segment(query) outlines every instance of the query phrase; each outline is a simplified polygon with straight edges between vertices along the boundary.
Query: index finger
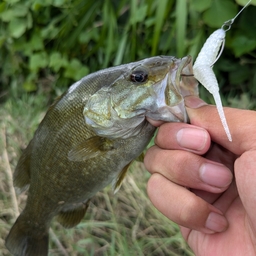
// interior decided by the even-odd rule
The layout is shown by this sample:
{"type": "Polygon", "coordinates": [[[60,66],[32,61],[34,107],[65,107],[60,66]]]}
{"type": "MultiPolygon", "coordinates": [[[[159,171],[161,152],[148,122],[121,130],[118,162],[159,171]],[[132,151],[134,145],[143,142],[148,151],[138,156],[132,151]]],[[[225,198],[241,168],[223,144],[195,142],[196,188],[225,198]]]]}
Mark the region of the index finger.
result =
{"type": "Polygon", "coordinates": [[[212,140],[227,149],[233,153],[237,155],[241,155],[246,151],[256,148],[256,135],[255,131],[256,121],[256,112],[249,110],[244,110],[232,108],[224,108],[224,110],[227,121],[233,140],[232,142],[228,141],[226,134],[220,120],[216,107],[211,105],[202,105],[199,98],[194,97],[186,97],[185,102],[186,102],[187,110],[190,120],[191,124],[198,126],[207,130],[210,135],[212,140]]]}

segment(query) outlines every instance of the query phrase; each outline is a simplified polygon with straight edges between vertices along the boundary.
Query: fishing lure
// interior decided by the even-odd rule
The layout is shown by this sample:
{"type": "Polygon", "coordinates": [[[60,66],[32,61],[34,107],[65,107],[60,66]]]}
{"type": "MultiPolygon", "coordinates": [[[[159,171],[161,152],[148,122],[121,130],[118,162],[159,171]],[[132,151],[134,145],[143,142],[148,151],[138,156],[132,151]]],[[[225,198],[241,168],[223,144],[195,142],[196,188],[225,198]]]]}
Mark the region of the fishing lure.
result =
{"type": "Polygon", "coordinates": [[[241,12],[248,6],[251,0],[239,11],[239,12],[234,18],[227,21],[223,24],[221,28],[213,32],[206,41],[201,50],[194,64],[193,69],[195,78],[212,94],[215,101],[218,112],[224,129],[227,135],[229,141],[232,141],[232,137],[226,120],[219,92],[219,88],[217,80],[212,68],[221,55],[224,48],[225,42],[225,37],[226,33],[231,27],[234,21],[241,12]]]}

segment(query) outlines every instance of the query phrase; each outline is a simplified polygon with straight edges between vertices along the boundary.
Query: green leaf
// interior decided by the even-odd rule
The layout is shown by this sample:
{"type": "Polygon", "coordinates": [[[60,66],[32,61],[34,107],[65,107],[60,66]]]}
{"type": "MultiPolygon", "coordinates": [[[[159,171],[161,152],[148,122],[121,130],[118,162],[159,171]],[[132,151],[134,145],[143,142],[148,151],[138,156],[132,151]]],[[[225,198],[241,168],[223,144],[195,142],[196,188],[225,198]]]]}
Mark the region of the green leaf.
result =
{"type": "MultiPolygon", "coordinates": [[[[0,10],[0,16],[3,21],[8,22],[15,18],[20,17],[25,17],[28,13],[28,7],[26,5],[22,4],[17,4],[15,6],[4,11],[3,9],[2,13],[0,10]]],[[[0,6],[2,6],[0,9],[2,9],[4,3],[1,3],[0,6]]]]}
{"type": "Polygon", "coordinates": [[[130,21],[131,25],[141,22],[145,19],[147,12],[147,7],[148,9],[147,5],[141,5],[136,8],[136,11],[133,12],[135,13],[131,16],[130,21]]]}
{"type": "Polygon", "coordinates": [[[198,12],[202,12],[206,10],[211,6],[212,2],[212,0],[194,0],[190,2],[191,6],[192,9],[198,12]]]}
{"type": "Polygon", "coordinates": [[[19,2],[21,0],[7,0],[8,4],[13,4],[19,2]]]}
{"type": "Polygon", "coordinates": [[[176,2],[176,26],[177,32],[176,30],[177,36],[177,42],[176,40],[177,46],[177,55],[178,57],[182,57],[185,53],[185,49],[186,33],[187,17],[188,13],[187,8],[187,1],[185,0],[180,0],[176,2]]]}
{"type": "MultiPolygon", "coordinates": [[[[238,4],[243,6],[247,4],[248,2],[248,0],[236,0],[236,1],[238,4]]],[[[252,0],[250,3],[250,4],[255,5],[256,5],[256,0],[252,0]]]]}
{"type": "Polygon", "coordinates": [[[254,105],[253,100],[251,99],[249,94],[247,93],[243,93],[237,97],[228,99],[229,102],[231,107],[233,108],[246,109],[252,109],[252,108],[254,105]]]}
{"type": "Polygon", "coordinates": [[[212,3],[211,7],[207,10],[205,12],[203,15],[203,18],[206,24],[211,27],[216,28],[218,28],[222,26],[224,22],[228,20],[234,18],[237,13],[237,5],[231,1],[227,0],[213,0],[212,3]]]}
{"type": "Polygon", "coordinates": [[[49,66],[49,67],[53,69],[56,73],[57,72],[59,71],[61,67],[66,67],[68,65],[68,61],[66,57],[64,57],[58,52],[54,52],[50,55],[49,66]]]}
{"type": "Polygon", "coordinates": [[[248,53],[256,48],[256,39],[249,39],[249,38],[245,36],[240,34],[241,35],[238,35],[234,38],[232,43],[231,44],[231,45],[234,50],[236,58],[246,53],[248,53]]]}
{"type": "Polygon", "coordinates": [[[8,25],[8,30],[11,36],[15,38],[18,38],[23,35],[26,30],[27,23],[25,19],[19,18],[16,18],[12,19],[8,25]]]}
{"type": "Polygon", "coordinates": [[[249,38],[255,38],[255,34],[256,28],[255,24],[256,24],[255,8],[253,8],[249,7],[251,8],[246,8],[241,15],[240,20],[239,18],[238,24],[239,28],[237,29],[237,33],[243,34],[245,36],[249,38]]]}
{"type": "Polygon", "coordinates": [[[0,47],[3,45],[6,40],[6,37],[4,36],[0,36],[0,47]]]}
{"type": "Polygon", "coordinates": [[[229,74],[229,78],[230,82],[232,85],[236,85],[237,83],[237,85],[241,84],[250,76],[251,70],[250,70],[245,66],[240,66],[239,69],[234,70],[236,71],[231,71],[229,74]]]}
{"type": "Polygon", "coordinates": [[[104,58],[103,67],[107,67],[108,64],[111,58],[111,53],[115,51],[116,50],[112,42],[113,42],[116,35],[116,29],[117,27],[115,14],[113,9],[111,5],[107,4],[108,2],[106,1],[103,8],[103,18],[104,28],[108,27],[107,28],[107,32],[105,36],[106,43],[106,47],[104,47],[104,58]]]}
{"type": "Polygon", "coordinates": [[[52,23],[48,24],[50,25],[44,27],[41,31],[41,35],[43,38],[50,39],[56,38],[56,37],[59,32],[60,28],[58,28],[52,23]]]}
{"type": "MultiPolygon", "coordinates": [[[[154,55],[156,54],[157,47],[159,40],[164,20],[164,14],[166,10],[168,3],[168,1],[166,0],[162,0],[157,3],[156,16],[156,20],[153,34],[152,45],[152,49],[151,54],[154,55]]],[[[178,0],[181,1],[186,1],[184,0],[178,0]]]]}
{"type": "Polygon", "coordinates": [[[199,53],[200,49],[202,46],[202,40],[204,31],[200,30],[199,30],[195,37],[192,39],[190,45],[191,45],[188,50],[188,54],[192,56],[194,60],[196,59],[196,55],[199,53]]]}
{"type": "Polygon", "coordinates": [[[36,82],[30,81],[25,81],[22,86],[25,91],[27,92],[31,92],[36,91],[37,87],[35,83],[36,82]]]}
{"type": "Polygon", "coordinates": [[[83,43],[88,43],[93,40],[97,41],[99,38],[99,31],[95,28],[91,29],[91,30],[80,33],[79,38],[79,42],[85,44],[83,43]]]}
{"type": "Polygon", "coordinates": [[[27,15],[27,29],[31,29],[33,26],[33,19],[31,14],[30,11],[27,15]]]}
{"type": "Polygon", "coordinates": [[[33,9],[34,7],[36,11],[37,10],[41,9],[41,7],[46,6],[44,7],[49,6],[50,6],[52,5],[54,0],[37,0],[35,1],[34,1],[33,5],[33,9]]]}
{"type": "Polygon", "coordinates": [[[39,33],[38,32],[34,32],[30,41],[29,42],[29,46],[31,50],[42,50],[44,49],[44,45],[43,40],[39,33]]]}
{"type": "Polygon", "coordinates": [[[33,72],[37,72],[40,68],[45,68],[48,64],[48,57],[46,53],[47,52],[39,52],[41,53],[36,53],[31,56],[29,62],[29,66],[30,70],[35,71],[33,72]]]}
{"type": "Polygon", "coordinates": [[[122,38],[120,42],[116,53],[116,57],[114,63],[114,65],[120,65],[122,61],[126,47],[127,43],[127,34],[125,34],[122,38]]]}
{"type": "Polygon", "coordinates": [[[82,65],[80,61],[79,60],[75,58],[76,59],[72,59],[70,63],[66,67],[64,74],[65,77],[75,79],[73,80],[78,80],[89,73],[89,71],[88,67],[82,65]]]}
{"type": "MultiPolygon", "coordinates": [[[[0,14],[4,12],[6,7],[6,3],[2,2],[1,4],[0,2],[0,14]]],[[[1,14],[0,16],[1,18],[1,14]]]]}
{"type": "Polygon", "coordinates": [[[40,3],[36,2],[35,1],[31,7],[32,10],[36,12],[40,10],[42,7],[42,5],[40,3]]]}
{"type": "Polygon", "coordinates": [[[2,21],[7,22],[11,21],[15,16],[13,11],[11,8],[10,10],[6,10],[6,11],[1,13],[0,17],[2,21]]]}
{"type": "Polygon", "coordinates": [[[59,7],[63,6],[65,4],[66,0],[53,0],[53,5],[59,7]]]}

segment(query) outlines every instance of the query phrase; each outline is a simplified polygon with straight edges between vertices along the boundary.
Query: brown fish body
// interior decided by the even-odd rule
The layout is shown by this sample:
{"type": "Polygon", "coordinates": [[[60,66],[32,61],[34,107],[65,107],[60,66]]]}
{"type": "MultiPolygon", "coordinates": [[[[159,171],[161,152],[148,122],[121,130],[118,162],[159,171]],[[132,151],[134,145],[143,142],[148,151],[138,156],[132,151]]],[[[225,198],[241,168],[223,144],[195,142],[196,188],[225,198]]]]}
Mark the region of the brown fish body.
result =
{"type": "MultiPolygon", "coordinates": [[[[145,60],[152,64],[136,62],[97,72],[86,77],[75,84],[58,100],[51,106],[28,146],[23,153],[17,165],[14,175],[14,185],[22,191],[29,186],[27,203],[25,208],[14,224],[6,240],[6,245],[12,254],[21,256],[42,255],[48,255],[48,232],[52,218],[56,215],[58,221],[65,227],[69,228],[78,224],[84,216],[90,199],[100,190],[114,181],[117,187],[121,184],[122,178],[130,163],[141,154],[154,134],[155,128],[146,121],[145,117],[150,110],[155,116],[158,112],[147,102],[148,92],[153,90],[149,87],[160,82],[170,72],[174,61],[173,57],[156,57],[145,60]],[[126,101],[127,97],[116,98],[114,93],[124,92],[128,86],[133,86],[143,86],[138,94],[145,95],[145,97],[139,96],[131,99],[131,107],[118,109],[119,104],[127,105],[126,101]],[[148,69],[149,82],[155,79],[149,86],[145,81],[141,83],[130,81],[134,67],[144,66],[148,69]],[[111,99],[104,104],[105,94],[110,95],[111,99]],[[129,114],[138,111],[138,116],[129,114]],[[124,114],[128,119],[122,117],[123,112],[128,111],[124,114]],[[136,127],[130,131],[129,125],[136,127]],[[103,110],[99,108],[102,102],[103,110]],[[160,64],[159,59],[165,62],[160,64]],[[113,105],[118,101],[117,107],[113,105]],[[111,104],[109,112],[107,107],[111,104]],[[109,85],[114,87],[109,89],[109,85]],[[139,105],[139,110],[135,107],[139,105]]],[[[166,115],[166,110],[164,110],[164,120],[166,115]]]]}

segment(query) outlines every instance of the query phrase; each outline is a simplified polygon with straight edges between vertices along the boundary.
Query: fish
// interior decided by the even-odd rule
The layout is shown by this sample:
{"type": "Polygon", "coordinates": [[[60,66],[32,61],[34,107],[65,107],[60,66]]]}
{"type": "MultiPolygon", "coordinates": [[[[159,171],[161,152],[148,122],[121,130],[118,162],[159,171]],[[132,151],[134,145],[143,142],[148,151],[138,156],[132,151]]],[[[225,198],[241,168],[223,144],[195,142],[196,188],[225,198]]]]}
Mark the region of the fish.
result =
{"type": "Polygon", "coordinates": [[[198,82],[193,76],[192,58],[188,56],[180,59],[170,56],[156,56],[134,62],[101,70],[84,77],[69,87],[67,91],[50,106],[45,116],[39,125],[33,137],[19,159],[13,175],[14,188],[20,193],[28,189],[26,206],[18,217],[7,236],[5,244],[8,250],[15,256],[43,256],[48,255],[49,230],[51,222],[54,217],[64,228],[71,228],[79,224],[85,214],[92,197],[106,186],[113,183],[114,191],[118,190],[131,163],[140,156],[154,135],[156,128],[148,122],[147,118],[169,122],[188,122],[184,101],[184,97],[190,95],[198,95],[198,82]]]}

